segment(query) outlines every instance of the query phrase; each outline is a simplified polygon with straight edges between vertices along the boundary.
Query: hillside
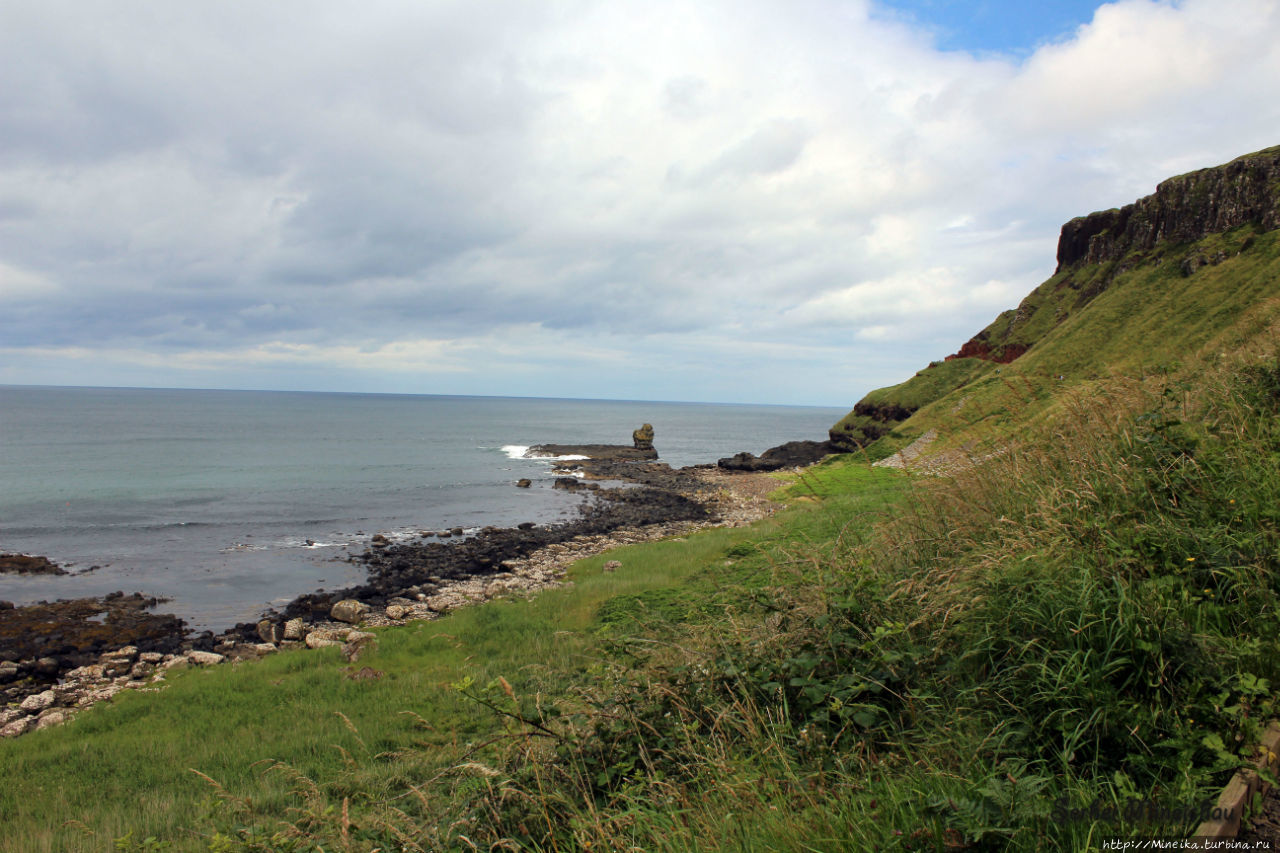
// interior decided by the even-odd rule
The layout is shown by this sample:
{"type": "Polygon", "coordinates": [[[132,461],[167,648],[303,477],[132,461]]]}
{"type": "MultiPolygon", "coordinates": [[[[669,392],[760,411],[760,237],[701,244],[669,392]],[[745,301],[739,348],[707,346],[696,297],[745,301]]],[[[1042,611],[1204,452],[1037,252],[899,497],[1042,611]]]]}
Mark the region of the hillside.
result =
{"type": "Polygon", "coordinates": [[[938,424],[938,418],[911,418],[917,411],[946,398],[953,405],[970,393],[1006,414],[1010,404],[1035,412],[1048,395],[1042,390],[1045,379],[1068,384],[1097,379],[1112,373],[1163,369],[1212,347],[1238,347],[1280,295],[1280,248],[1276,245],[1280,219],[1280,147],[1272,147],[1215,167],[1164,180],[1155,193],[1127,206],[1074,219],[1064,225],[1059,239],[1056,272],[1013,309],[1005,311],[944,361],[932,364],[902,384],[870,392],[831,432],[831,440],[847,450],[862,447],[892,433],[913,437],[938,424]],[[1031,382],[1019,404],[990,394],[1013,374],[1031,382]]]}

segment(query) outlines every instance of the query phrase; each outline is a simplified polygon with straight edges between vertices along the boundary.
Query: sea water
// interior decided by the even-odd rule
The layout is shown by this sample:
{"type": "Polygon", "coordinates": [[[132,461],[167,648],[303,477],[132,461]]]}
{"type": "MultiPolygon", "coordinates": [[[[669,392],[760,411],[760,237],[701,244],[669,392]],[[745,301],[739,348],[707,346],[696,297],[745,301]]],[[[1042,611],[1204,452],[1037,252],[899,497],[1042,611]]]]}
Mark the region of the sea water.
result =
{"type": "Polygon", "coordinates": [[[660,458],[674,467],[707,462],[744,450],[758,453],[785,440],[820,439],[845,412],[826,408],[555,399],[190,390],[0,387],[0,552],[39,553],[68,568],[69,576],[0,576],[0,599],[20,603],[134,590],[170,600],[162,606],[200,628],[221,629],[307,592],[361,583],[366,573],[345,559],[377,532],[400,540],[443,529],[553,522],[572,516],[583,497],[552,489],[551,461],[521,458],[524,448],[538,443],[630,443],[631,431],[645,422],[653,424],[660,458]],[[534,480],[529,490],[513,487],[520,477],[534,480]]]}

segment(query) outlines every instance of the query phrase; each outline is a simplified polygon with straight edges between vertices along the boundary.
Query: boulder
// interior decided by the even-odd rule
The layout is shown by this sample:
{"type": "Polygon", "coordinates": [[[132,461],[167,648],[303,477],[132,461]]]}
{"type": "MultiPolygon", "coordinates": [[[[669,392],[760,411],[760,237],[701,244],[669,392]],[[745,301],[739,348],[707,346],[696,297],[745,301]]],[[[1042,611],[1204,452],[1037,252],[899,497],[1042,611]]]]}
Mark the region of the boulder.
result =
{"type": "Polygon", "coordinates": [[[315,630],[306,635],[305,643],[308,648],[316,649],[331,646],[341,646],[342,642],[334,632],[319,630],[315,630]]]}
{"type": "Polygon", "coordinates": [[[37,675],[47,679],[55,679],[63,667],[57,658],[50,657],[42,657],[37,659],[34,664],[33,671],[37,675]]]}
{"type": "Polygon", "coordinates": [[[369,610],[369,606],[355,599],[344,599],[334,604],[330,611],[330,617],[336,621],[344,622],[350,624],[358,624],[369,610]]]}
{"type": "Polygon", "coordinates": [[[65,678],[70,681],[96,681],[101,680],[104,676],[104,666],[101,664],[92,664],[75,668],[65,673],[65,678]]]}
{"type": "Polygon", "coordinates": [[[279,624],[269,619],[262,619],[257,624],[257,636],[265,643],[276,644],[283,638],[279,624]]]}
{"type": "Polygon", "coordinates": [[[189,662],[196,665],[205,666],[218,664],[226,660],[223,655],[211,652],[193,650],[187,653],[186,657],[189,662]]]}
{"type": "Polygon", "coordinates": [[[54,690],[50,689],[37,694],[31,695],[22,700],[19,706],[21,710],[31,713],[37,713],[46,709],[53,705],[56,699],[56,695],[54,690]]]}
{"type": "Polygon", "coordinates": [[[62,724],[70,718],[70,714],[64,711],[55,709],[50,709],[39,716],[35,728],[38,730],[48,728],[52,726],[62,724]]]}
{"type": "Polygon", "coordinates": [[[15,737],[25,733],[35,724],[35,718],[31,717],[24,717],[13,721],[0,728],[0,737],[15,737]]]}
{"type": "Polygon", "coordinates": [[[283,639],[288,640],[300,641],[306,636],[306,624],[302,618],[293,618],[285,622],[283,629],[283,639]]]}
{"type": "Polygon", "coordinates": [[[104,658],[103,663],[101,664],[103,676],[107,678],[113,678],[128,674],[133,667],[133,663],[127,658],[104,658]]]}
{"type": "Polygon", "coordinates": [[[531,487],[531,480],[527,478],[522,478],[516,481],[516,487],[521,488],[526,488],[526,489],[531,487]]]}
{"type": "Polygon", "coordinates": [[[386,609],[385,613],[387,618],[396,621],[403,620],[407,614],[407,608],[401,605],[389,605],[386,609]]]}
{"type": "Polygon", "coordinates": [[[19,669],[17,664],[11,661],[0,661],[0,684],[15,680],[18,675],[19,669]]]}

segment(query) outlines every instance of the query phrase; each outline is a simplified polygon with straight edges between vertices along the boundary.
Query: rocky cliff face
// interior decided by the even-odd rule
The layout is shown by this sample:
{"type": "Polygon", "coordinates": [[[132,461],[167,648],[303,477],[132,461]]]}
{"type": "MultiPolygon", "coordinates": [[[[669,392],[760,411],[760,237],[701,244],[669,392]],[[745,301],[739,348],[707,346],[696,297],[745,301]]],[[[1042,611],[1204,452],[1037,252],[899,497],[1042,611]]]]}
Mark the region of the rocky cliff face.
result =
{"type": "Polygon", "coordinates": [[[1155,193],[1123,208],[1097,212],[1069,221],[1062,229],[1057,252],[1058,271],[1080,264],[1094,264],[1117,260],[1132,252],[1149,250],[1161,242],[1188,242],[1248,224],[1256,224],[1264,231],[1280,228],[1280,146],[1236,159],[1225,165],[1171,178],[1159,184],[1155,193]]]}

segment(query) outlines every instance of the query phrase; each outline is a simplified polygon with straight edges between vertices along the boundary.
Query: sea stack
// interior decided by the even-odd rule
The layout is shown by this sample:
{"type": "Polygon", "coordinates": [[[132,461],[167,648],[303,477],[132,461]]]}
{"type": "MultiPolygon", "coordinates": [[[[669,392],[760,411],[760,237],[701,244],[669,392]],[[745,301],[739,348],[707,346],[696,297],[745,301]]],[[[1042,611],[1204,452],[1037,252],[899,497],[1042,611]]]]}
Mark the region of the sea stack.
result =
{"type": "Polygon", "coordinates": [[[633,432],[633,445],[636,450],[646,451],[650,451],[654,450],[653,442],[654,436],[654,430],[651,424],[645,422],[641,427],[633,432]]]}

